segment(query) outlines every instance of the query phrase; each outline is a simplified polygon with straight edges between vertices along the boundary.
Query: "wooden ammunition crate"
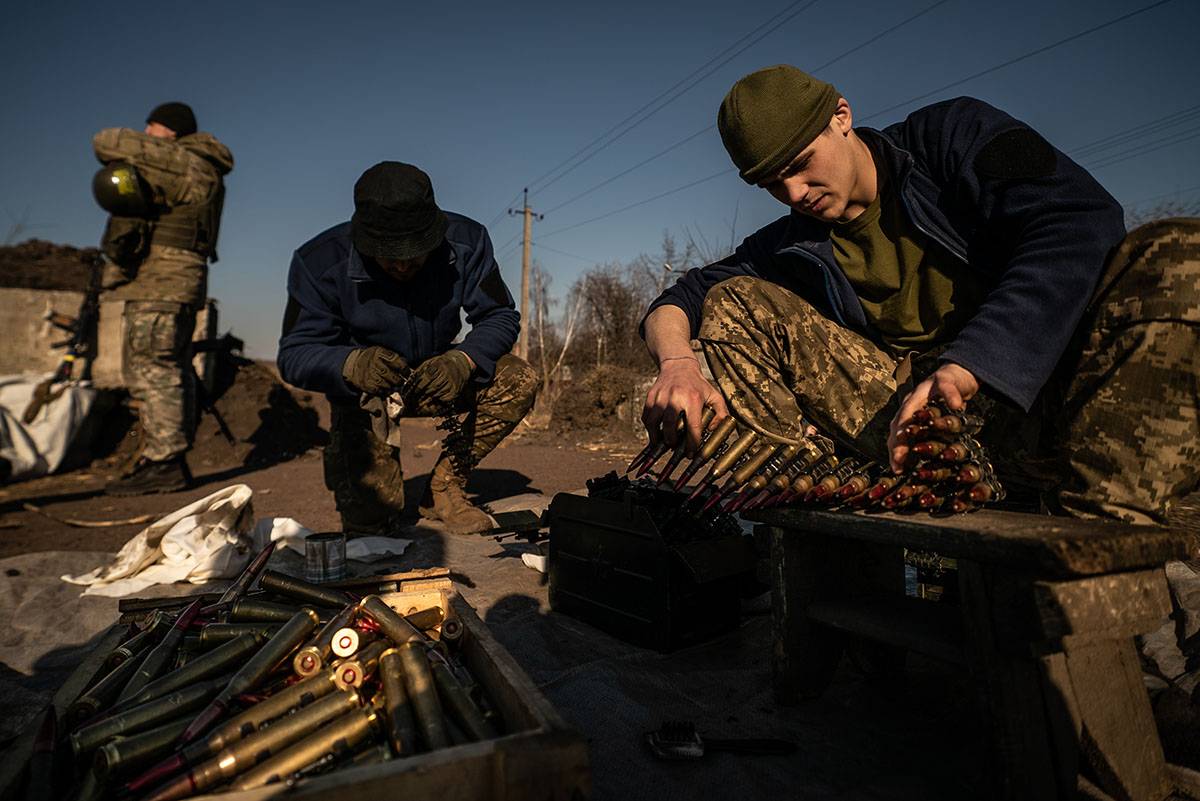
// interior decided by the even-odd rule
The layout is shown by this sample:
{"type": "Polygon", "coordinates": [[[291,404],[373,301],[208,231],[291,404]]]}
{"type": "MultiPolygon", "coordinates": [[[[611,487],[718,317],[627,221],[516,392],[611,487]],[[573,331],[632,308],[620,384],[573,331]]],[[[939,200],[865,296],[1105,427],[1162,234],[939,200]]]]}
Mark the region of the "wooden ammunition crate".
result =
{"type": "MultiPolygon", "coordinates": [[[[422,801],[426,799],[441,801],[544,799],[550,801],[585,799],[590,796],[590,773],[586,740],[577,732],[569,728],[503,646],[495,640],[470,605],[454,591],[445,571],[419,571],[397,579],[398,591],[380,596],[402,614],[437,604],[461,622],[465,630],[457,652],[502,717],[505,734],[496,739],[457,746],[377,764],[343,769],[311,778],[291,787],[278,783],[249,791],[208,794],[194,797],[206,801],[255,801],[278,797],[316,801],[422,801]]],[[[114,626],[53,698],[60,715],[80,695],[108,652],[119,643],[125,626],[114,626]]],[[[15,799],[32,746],[37,721],[8,749],[0,766],[0,800],[15,799]]],[[[341,584],[354,591],[353,581],[341,584]]]]}

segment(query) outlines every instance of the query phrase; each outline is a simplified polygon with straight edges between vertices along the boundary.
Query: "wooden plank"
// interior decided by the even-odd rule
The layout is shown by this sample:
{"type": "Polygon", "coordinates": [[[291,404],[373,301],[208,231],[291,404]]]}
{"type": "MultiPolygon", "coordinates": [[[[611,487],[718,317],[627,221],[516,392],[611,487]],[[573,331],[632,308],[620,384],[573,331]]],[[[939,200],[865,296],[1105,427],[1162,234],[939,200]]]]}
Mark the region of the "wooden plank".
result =
{"type": "MultiPolygon", "coordinates": [[[[1041,665],[1043,702],[1048,723],[1048,732],[1052,746],[1052,755],[1059,787],[1068,788],[1079,780],[1079,753],[1082,734],[1082,721],[1064,653],[1055,653],[1043,657],[1039,660],[1041,665]]],[[[1095,796],[1084,793],[1085,788],[1080,784],[1080,792],[1090,798],[1095,796]]]]}
{"type": "MultiPolygon", "coordinates": [[[[1003,584],[1005,577],[968,560],[960,560],[958,567],[964,635],[964,652],[975,682],[981,706],[989,718],[993,747],[989,753],[992,760],[992,784],[996,796],[1007,801],[1051,801],[1060,797],[1057,776],[1051,755],[1047,721],[1042,700],[1040,664],[1032,658],[1006,653],[997,647],[995,632],[995,605],[998,585],[1003,584]]],[[[1073,780],[1068,787],[1073,793],[1076,784],[1073,780]]],[[[1069,797],[1065,787],[1060,796],[1069,797]]]]}
{"type": "Polygon", "coordinates": [[[1132,636],[1152,630],[1166,620],[1172,609],[1169,591],[1163,570],[1159,569],[1107,575],[1066,582],[1037,581],[1033,583],[1034,598],[1039,617],[1039,634],[1046,639],[1059,639],[1071,635],[1099,634],[1110,638],[1132,636]]]}
{"type": "Polygon", "coordinates": [[[1090,768],[1091,778],[1101,790],[1115,797],[1135,801],[1161,801],[1172,789],[1148,696],[1144,687],[1140,664],[1131,639],[1086,642],[1077,646],[1068,645],[1065,651],[1066,663],[1080,715],[1082,746],[1082,761],[1090,768]]]}
{"type": "Polygon", "coordinates": [[[861,599],[818,601],[810,604],[807,609],[808,618],[834,629],[923,654],[954,664],[964,665],[962,624],[958,608],[951,605],[903,596],[899,598],[879,597],[861,599]]]}
{"type": "Polygon", "coordinates": [[[789,531],[774,528],[771,532],[772,651],[772,672],[775,700],[782,705],[796,704],[801,698],[817,697],[828,687],[843,653],[844,638],[832,629],[812,622],[805,613],[809,604],[822,598],[827,591],[831,573],[840,573],[833,564],[833,556],[826,541],[816,537],[793,537],[789,531]]]}
{"type": "Polygon", "coordinates": [[[803,509],[771,509],[747,513],[747,519],[797,532],[801,534],[905,546],[981,563],[1010,565],[1038,573],[1047,578],[1094,575],[1157,567],[1170,560],[1185,558],[1188,554],[1188,536],[1183,532],[1164,528],[1131,525],[1108,521],[1089,521],[987,510],[967,515],[939,517],[885,513],[833,512],[803,509]]]}

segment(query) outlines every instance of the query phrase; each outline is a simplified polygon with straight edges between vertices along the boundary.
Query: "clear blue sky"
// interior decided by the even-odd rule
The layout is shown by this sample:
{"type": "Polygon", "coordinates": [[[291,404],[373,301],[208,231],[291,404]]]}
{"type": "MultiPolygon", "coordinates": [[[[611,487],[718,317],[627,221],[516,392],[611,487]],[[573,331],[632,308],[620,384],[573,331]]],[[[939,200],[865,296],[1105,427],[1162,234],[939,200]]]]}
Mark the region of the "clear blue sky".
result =
{"type": "MultiPolygon", "coordinates": [[[[528,184],[534,209],[544,212],[713,123],[721,97],[736,78],[761,66],[786,62],[811,70],[931,5],[935,0],[819,0],[760,32],[760,40],[716,69],[664,109],[556,183],[536,179],[790,5],[788,0],[641,2],[610,0],[604,3],[544,2],[491,3],[26,3],[7,8],[0,43],[3,103],[0,107],[0,236],[22,222],[24,234],[80,246],[96,244],[105,218],[90,197],[92,132],[108,125],[140,128],[150,107],[173,98],[192,104],[202,127],[229,144],[238,163],[229,179],[219,261],[210,272],[210,293],[220,304],[222,326],[247,340],[251,356],[274,357],[289,255],[300,243],[352,213],[352,184],[361,171],[383,158],[415,162],[431,174],[440,204],[490,225],[528,184]]],[[[1029,123],[1066,152],[1132,129],[1127,141],[1079,160],[1120,159],[1094,173],[1127,206],[1168,193],[1185,200],[1200,195],[1200,114],[1168,127],[1153,121],[1200,106],[1200,72],[1195,59],[1200,2],[1180,0],[876,117],[874,113],[1128,13],[1152,0],[1012,0],[1006,3],[950,0],[818,73],[850,99],[858,123],[881,127],[924,102],[966,93],[987,100],[1029,123]]],[[[664,230],[699,229],[711,240],[728,241],[734,220],[739,238],[783,213],[783,207],[730,172],[693,188],[571,230],[559,230],[719,172],[730,165],[713,130],[607,186],[563,207],[535,225],[535,251],[560,295],[587,265],[656,252],[664,230]]],[[[517,219],[501,217],[490,227],[510,289],[519,288],[520,260],[517,219]]]]}

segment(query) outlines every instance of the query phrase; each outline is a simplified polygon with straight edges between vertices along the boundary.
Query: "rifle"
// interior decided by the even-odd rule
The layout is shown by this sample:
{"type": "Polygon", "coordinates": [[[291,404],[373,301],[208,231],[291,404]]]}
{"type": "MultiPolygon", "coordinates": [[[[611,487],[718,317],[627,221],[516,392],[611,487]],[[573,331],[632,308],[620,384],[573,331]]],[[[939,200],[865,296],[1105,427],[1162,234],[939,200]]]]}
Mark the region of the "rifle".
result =
{"type": "Polygon", "coordinates": [[[53,375],[38,384],[29,403],[22,416],[22,421],[27,425],[33,422],[42,407],[62,394],[61,386],[56,393],[52,391],[52,387],[72,380],[75,362],[82,357],[88,359],[80,379],[89,380],[91,372],[96,325],[99,314],[99,297],[102,287],[103,255],[98,253],[92,259],[88,285],[77,316],[70,318],[52,311],[45,317],[54,325],[70,334],[69,338],[52,344],[55,348],[65,346],[66,350],[53,375]]]}
{"type": "MultiPolygon", "coordinates": [[[[234,445],[237,441],[197,372],[193,362],[189,359],[187,368],[191,369],[197,404],[202,411],[212,415],[222,435],[230,445],[234,445]]],[[[228,353],[235,351],[240,352],[244,347],[244,341],[228,332],[221,337],[213,339],[197,340],[192,343],[192,355],[209,352],[228,353]]]]}

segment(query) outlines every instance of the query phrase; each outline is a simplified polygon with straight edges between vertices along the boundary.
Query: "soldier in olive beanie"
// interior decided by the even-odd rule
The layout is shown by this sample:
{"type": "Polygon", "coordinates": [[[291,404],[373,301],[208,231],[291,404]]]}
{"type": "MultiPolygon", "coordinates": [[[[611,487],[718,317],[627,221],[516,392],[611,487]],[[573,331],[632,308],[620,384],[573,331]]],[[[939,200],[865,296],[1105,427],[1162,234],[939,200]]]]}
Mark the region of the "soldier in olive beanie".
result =
{"type": "Polygon", "coordinates": [[[723,99],[718,116],[718,127],[725,147],[746,183],[756,184],[782,170],[828,126],[841,96],[833,86],[789,65],[777,65],[756,71],[740,79],[723,99]]]}

